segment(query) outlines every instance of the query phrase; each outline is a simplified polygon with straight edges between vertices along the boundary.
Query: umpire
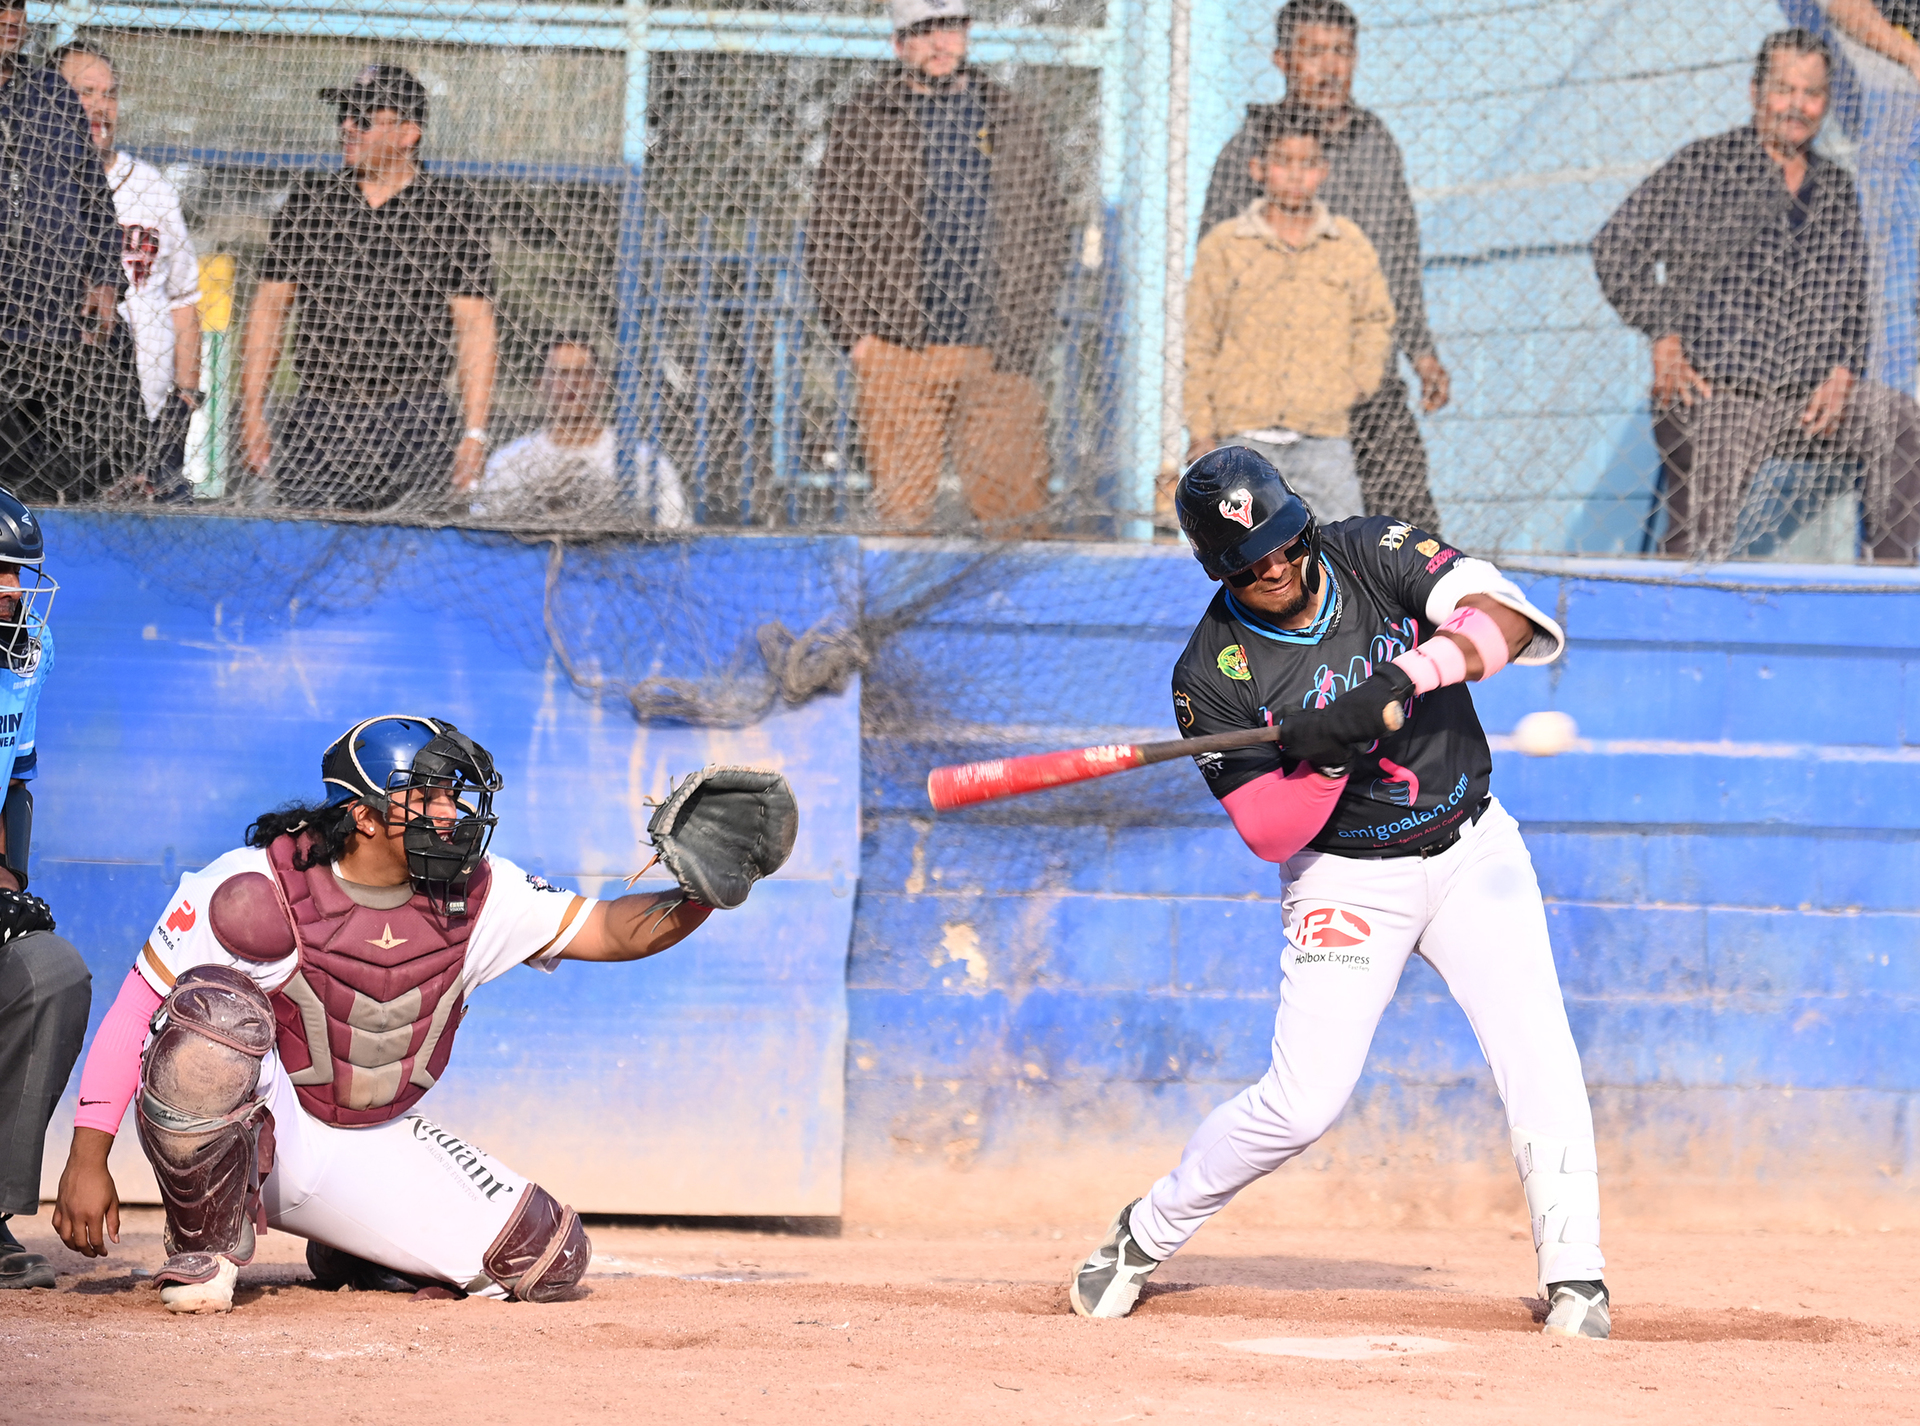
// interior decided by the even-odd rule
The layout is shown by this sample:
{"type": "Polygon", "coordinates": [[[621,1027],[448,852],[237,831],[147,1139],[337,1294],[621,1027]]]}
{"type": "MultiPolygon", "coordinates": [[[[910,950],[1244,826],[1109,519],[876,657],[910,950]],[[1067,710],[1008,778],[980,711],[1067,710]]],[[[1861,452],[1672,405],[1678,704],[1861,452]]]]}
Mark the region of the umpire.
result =
{"type": "Polygon", "coordinates": [[[78,950],[58,935],[46,903],[26,892],[33,809],[28,784],[37,774],[36,730],[38,695],[54,663],[54,646],[47,618],[57,586],[43,571],[44,539],[38,519],[10,493],[0,488],[0,721],[0,759],[8,768],[4,801],[0,806],[0,1289],[54,1287],[55,1275],[44,1256],[24,1250],[6,1221],[14,1215],[38,1213],[43,1142],[50,1116],[80,1052],[90,1012],[90,974],[78,950]]]}

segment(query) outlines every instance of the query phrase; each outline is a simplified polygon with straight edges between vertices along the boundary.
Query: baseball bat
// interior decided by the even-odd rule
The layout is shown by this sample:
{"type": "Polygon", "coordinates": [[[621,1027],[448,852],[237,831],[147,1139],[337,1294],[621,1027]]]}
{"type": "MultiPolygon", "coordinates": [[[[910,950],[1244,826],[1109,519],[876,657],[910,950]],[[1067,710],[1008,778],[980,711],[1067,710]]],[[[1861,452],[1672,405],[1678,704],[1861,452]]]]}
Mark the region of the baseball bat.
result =
{"type": "MultiPolygon", "coordinates": [[[[1281,729],[1276,725],[1137,745],[1105,744],[1045,753],[937,767],[928,775],[927,790],[930,804],[938,812],[1088,780],[1181,757],[1240,749],[1278,740],[1281,729]]],[[[1404,721],[1399,703],[1387,706],[1383,719],[1389,731],[1397,731],[1404,721]]]]}

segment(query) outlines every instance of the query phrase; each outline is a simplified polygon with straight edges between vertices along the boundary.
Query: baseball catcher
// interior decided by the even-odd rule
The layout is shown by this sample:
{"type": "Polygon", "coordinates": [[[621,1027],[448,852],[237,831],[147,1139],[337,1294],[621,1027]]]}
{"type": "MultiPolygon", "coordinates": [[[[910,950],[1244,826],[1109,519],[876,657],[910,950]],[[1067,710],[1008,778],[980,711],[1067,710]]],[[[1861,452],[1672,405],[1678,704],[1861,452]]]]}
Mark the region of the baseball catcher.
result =
{"type": "Polygon", "coordinates": [[[96,1256],[118,1239],[118,1201],[106,1158],[128,1104],[164,1199],[166,1261],[156,1278],[172,1312],[230,1311],[238,1267],[252,1259],[256,1233],[273,1226],[308,1239],[308,1263],[321,1285],[546,1301],[566,1294],[585,1273],[592,1250],[577,1214],[542,1187],[418,1113],[417,1103],[447,1071],[469,991],[524,963],[551,972],[559,961],[631,961],[668,949],[784,863],[794,843],[798,811],[783,777],[754,769],[710,768],[685,781],[652,820],[654,848],[681,882],[677,890],[595,901],[553,886],[488,852],[501,780],[486,749],[446,720],[394,714],[358,722],[322,756],[323,801],[266,813],[248,828],[247,845],[182,878],[91,1046],[53,1224],[69,1247],[96,1256]]]}
{"type": "Polygon", "coordinates": [[[1188,738],[1278,725],[1278,740],[1194,759],[1253,854],[1283,868],[1286,935],[1270,1071],[1203,1121],[1174,1168],[1123,1210],[1069,1283],[1072,1308],[1082,1316],[1119,1317],[1131,1312],[1149,1275],[1240,1191],[1311,1146],[1340,1115],[1361,1072],[1375,1027],[1416,950],[1438,970],[1471,1022],[1507,1111],[1513,1154],[1531,1216],[1548,1334],[1605,1338],[1611,1329],[1599,1236],[1598,1169],[1589,1103],[1557,980],[1538,883],[1515,821],[1488,792],[1492,761],[1467,685],[1514,663],[1551,663],[1564,645],[1562,631],[1497,570],[1400,521],[1355,517],[1320,528],[1306,505],[1261,455],[1232,446],[1206,453],[1183,473],[1176,492],[1177,515],[1205,571],[1221,584],[1173,671],[1175,720],[1188,738]]]}

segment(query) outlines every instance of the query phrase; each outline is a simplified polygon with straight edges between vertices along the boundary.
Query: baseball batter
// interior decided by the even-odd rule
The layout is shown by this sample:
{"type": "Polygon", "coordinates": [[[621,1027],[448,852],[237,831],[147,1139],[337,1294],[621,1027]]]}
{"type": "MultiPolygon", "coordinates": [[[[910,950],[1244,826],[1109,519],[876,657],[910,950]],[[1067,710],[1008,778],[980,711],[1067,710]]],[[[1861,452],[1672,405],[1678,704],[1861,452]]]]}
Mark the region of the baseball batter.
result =
{"type": "Polygon", "coordinates": [[[249,829],[247,845],[182,878],[90,1048],[53,1224],[69,1247],[98,1256],[118,1237],[118,1201],[106,1158],[129,1101],[165,1205],[167,1262],[157,1275],[163,1303],[174,1312],[230,1311],[238,1267],[252,1259],[256,1230],[277,1227],[309,1239],[308,1263],[322,1285],[550,1301],[580,1281],[592,1251],[577,1214],[539,1185],[417,1112],[417,1102],[446,1072],[469,992],[523,963],[550,972],[558,961],[630,961],[668,949],[786,860],[798,822],[790,792],[777,773],[713,768],[685,782],[654,817],[655,841],[682,888],[600,902],[552,886],[488,851],[500,779],[486,750],[445,720],[395,715],[358,722],[322,756],[323,801],[264,814],[249,829]]]}
{"type": "Polygon", "coordinates": [[[1372,1034],[1415,950],[1441,974],[1475,1030],[1507,1112],[1513,1153],[1530,1211],[1548,1334],[1605,1338],[1611,1329],[1599,1237],[1598,1171],[1589,1103],[1556,976],[1538,884],[1515,821],[1489,793],[1491,758],[1467,685],[1513,662],[1550,663],[1564,645],[1561,630],[1494,567],[1388,517],[1352,518],[1324,527],[1263,457],[1238,447],[1205,454],[1183,474],[1175,496],[1180,521],[1208,575],[1223,582],[1174,669],[1175,718],[1188,737],[1279,724],[1280,743],[1195,758],[1250,850],[1283,868],[1286,935],[1271,1070],[1204,1120],[1175,1167],[1121,1213],[1069,1284],[1073,1310],[1088,1317],[1126,1316],[1151,1273],[1240,1191],[1311,1146],[1339,1116],[1362,1070],[1372,1034]]]}

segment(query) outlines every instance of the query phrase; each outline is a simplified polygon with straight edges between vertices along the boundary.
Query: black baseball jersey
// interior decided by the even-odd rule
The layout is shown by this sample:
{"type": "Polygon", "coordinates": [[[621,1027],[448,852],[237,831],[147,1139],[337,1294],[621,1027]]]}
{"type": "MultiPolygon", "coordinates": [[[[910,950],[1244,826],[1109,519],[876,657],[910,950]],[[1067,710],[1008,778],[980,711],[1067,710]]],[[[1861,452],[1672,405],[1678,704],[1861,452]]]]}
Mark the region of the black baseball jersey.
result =
{"type": "MultiPolygon", "coordinates": [[[[1343,520],[1323,528],[1321,566],[1332,591],[1312,625],[1288,631],[1239,604],[1225,585],[1217,592],[1176,665],[1172,682],[1176,722],[1189,738],[1283,722],[1291,710],[1324,707],[1400,654],[1435,635],[1425,611],[1429,593],[1460,556],[1459,551],[1409,525],[1383,516],[1343,520]]],[[[1352,761],[1347,784],[1324,828],[1307,845],[1314,851],[1363,856],[1408,854],[1447,838],[1486,800],[1491,770],[1490,751],[1466,685],[1453,685],[1413,699],[1405,726],[1352,761]]],[[[1214,793],[1221,798],[1268,772],[1295,767],[1272,743],[1253,748],[1195,756],[1214,793]]]]}

